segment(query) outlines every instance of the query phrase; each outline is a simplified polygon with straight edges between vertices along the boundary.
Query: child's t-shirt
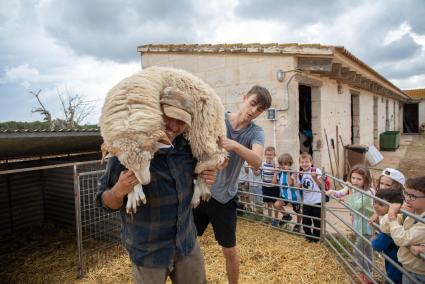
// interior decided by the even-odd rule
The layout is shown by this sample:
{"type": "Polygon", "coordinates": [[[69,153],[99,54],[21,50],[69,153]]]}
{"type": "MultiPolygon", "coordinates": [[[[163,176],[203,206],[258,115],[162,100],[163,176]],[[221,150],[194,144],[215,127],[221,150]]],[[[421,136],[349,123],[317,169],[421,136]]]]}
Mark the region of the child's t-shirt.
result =
{"type": "MultiPolygon", "coordinates": [[[[306,189],[310,189],[307,191],[303,190],[303,196],[304,198],[303,203],[306,204],[317,204],[321,203],[321,193],[319,185],[316,183],[310,173],[300,173],[298,176],[298,180],[300,187],[306,189]]],[[[316,174],[317,172],[317,177],[320,178],[321,174],[322,174],[320,169],[316,168],[315,167],[316,174]]]]}
{"type": "MultiPolygon", "coordinates": [[[[263,183],[272,183],[274,174],[275,172],[274,170],[275,168],[273,163],[269,163],[265,161],[263,161],[262,164],[262,179],[263,183]]],[[[273,187],[274,185],[263,184],[264,187],[273,187]]]]}
{"type": "Polygon", "coordinates": [[[291,187],[288,190],[288,176],[289,176],[293,173],[289,172],[280,172],[277,177],[277,183],[281,186],[281,197],[284,199],[289,200],[296,201],[300,198],[299,197],[298,191],[291,187]]]}

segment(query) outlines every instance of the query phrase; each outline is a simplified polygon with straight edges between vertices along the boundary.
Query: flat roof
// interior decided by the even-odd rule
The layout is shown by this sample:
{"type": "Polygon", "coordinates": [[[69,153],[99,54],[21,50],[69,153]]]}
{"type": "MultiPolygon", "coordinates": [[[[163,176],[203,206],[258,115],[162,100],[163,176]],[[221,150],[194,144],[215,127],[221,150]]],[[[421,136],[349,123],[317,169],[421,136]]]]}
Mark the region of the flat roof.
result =
{"type": "Polygon", "coordinates": [[[21,159],[39,157],[58,155],[83,153],[99,151],[103,140],[98,129],[93,130],[61,130],[57,131],[33,130],[0,131],[0,160],[4,160],[21,159]]]}

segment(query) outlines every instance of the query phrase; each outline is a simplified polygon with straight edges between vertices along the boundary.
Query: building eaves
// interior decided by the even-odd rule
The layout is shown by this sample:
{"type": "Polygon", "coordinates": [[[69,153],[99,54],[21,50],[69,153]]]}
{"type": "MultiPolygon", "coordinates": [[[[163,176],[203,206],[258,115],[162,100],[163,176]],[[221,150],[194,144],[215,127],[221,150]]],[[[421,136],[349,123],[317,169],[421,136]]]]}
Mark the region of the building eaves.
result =
{"type": "Polygon", "coordinates": [[[420,88],[422,89],[416,89],[404,90],[404,91],[407,95],[413,99],[425,99],[425,88],[420,88]]]}
{"type": "MultiPolygon", "coordinates": [[[[365,70],[377,79],[367,78],[358,74],[354,74],[360,82],[353,82],[354,86],[379,93],[380,95],[391,96],[395,95],[404,102],[410,98],[401,90],[372,68],[352,54],[342,46],[336,46],[316,44],[301,44],[293,43],[285,44],[271,43],[267,44],[253,43],[247,44],[237,43],[233,44],[156,44],[142,45],[138,47],[138,52],[142,53],[202,53],[206,54],[221,53],[256,54],[278,55],[280,54],[300,56],[325,57],[333,58],[336,52],[357,65],[359,69],[365,70]],[[385,82],[382,86],[378,81],[385,82]],[[386,87],[385,84],[391,88],[386,87]]],[[[330,77],[335,77],[331,73],[330,77]]]]}

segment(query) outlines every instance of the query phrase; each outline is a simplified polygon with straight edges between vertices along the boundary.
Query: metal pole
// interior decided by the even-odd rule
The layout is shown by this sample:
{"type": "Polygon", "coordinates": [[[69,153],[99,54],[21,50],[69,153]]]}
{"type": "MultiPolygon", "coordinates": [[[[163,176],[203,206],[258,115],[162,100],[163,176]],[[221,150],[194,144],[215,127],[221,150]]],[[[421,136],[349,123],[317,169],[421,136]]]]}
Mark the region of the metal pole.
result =
{"type": "Polygon", "coordinates": [[[321,219],[320,230],[321,234],[320,236],[320,240],[323,244],[325,242],[326,228],[326,211],[325,213],[326,207],[326,203],[325,188],[324,181],[326,177],[325,169],[323,167],[322,170],[322,182],[320,183],[321,197],[321,219]]]}
{"type": "Polygon", "coordinates": [[[75,206],[76,228],[76,233],[78,253],[78,277],[81,278],[84,276],[86,267],[84,262],[83,255],[82,232],[81,212],[81,208],[80,204],[81,202],[80,189],[80,185],[79,176],[77,172],[77,165],[75,164],[73,165],[74,181],[74,196],[75,206]]]}

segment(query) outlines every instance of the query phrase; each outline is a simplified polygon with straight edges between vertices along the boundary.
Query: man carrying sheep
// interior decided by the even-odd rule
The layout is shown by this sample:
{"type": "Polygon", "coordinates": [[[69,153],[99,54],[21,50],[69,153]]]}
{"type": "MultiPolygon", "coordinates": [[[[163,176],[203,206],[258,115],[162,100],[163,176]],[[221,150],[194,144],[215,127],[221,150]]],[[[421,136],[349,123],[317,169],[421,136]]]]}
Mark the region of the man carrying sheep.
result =
{"type": "MultiPolygon", "coordinates": [[[[110,210],[120,210],[123,227],[122,235],[124,244],[129,253],[132,264],[132,270],[135,283],[165,283],[168,275],[174,283],[206,283],[206,279],[203,255],[196,239],[196,229],[192,218],[191,202],[193,191],[194,170],[196,163],[189,144],[182,134],[190,127],[194,108],[192,98],[188,95],[176,89],[171,89],[161,95],[160,103],[165,123],[165,132],[173,146],[159,149],[152,160],[150,166],[151,182],[143,187],[148,202],[138,208],[137,212],[131,216],[126,214],[125,205],[126,196],[139,182],[133,172],[126,169],[116,157],[111,157],[108,161],[106,173],[99,181],[99,191],[96,198],[99,205],[110,210]]],[[[216,177],[216,169],[208,169],[201,173],[207,184],[212,185],[216,177]]]]}
{"type": "Polygon", "coordinates": [[[226,269],[228,281],[231,284],[237,283],[239,276],[239,259],[236,248],[236,205],[237,183],[240,170],[245,160],[253,167],[258,169],[261,165],[265,139],[263,129],[255,124],[253,120],[270,107],[272,100],[270,93],[265,87],[255,86],[243,97],[243,102],[238,111],[234,113],[229,112],[225,114],[225,119],[227,130],[227,137],[220,137],[220,146],[229,151],[229,159],[228,166],[218,173],[217,179],[211,189],[212,197],[208,202],[201,201],[200,205],[194,209],[194,214],[195,222],[199,236],[203,234],[209,223],[211,222],[216,240],[222,248],[226,263],[226,269]]]}

